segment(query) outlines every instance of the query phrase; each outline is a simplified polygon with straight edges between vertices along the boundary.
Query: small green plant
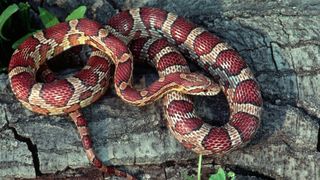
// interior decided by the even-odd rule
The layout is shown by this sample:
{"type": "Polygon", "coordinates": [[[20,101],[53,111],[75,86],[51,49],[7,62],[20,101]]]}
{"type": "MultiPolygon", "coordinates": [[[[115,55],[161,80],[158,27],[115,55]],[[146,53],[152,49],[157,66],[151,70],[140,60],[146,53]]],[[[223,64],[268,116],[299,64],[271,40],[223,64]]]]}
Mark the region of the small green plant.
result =
{"type": "MultiPolygon", "coordinates": [[[[35,25],[34,21],[30,15],[30,10],[36,13],[41,21],[44,27],[46,28],[50,27],[59,23],[58,18],[53,14],[41,7],[38,8],[38,10],[33,10],[27,2],[23,3],[21,2],[17,4],[13,3],[9,4],[10,2],[6,0],[0,1],[0,12],[2,12],[0,16],[0,47],[4,53],[1,54],[0,69],[0,73],[5,71],[13,50],[17,48],[21,43],[33,34],[41,29],[40,25],[35,25]]],[[[79,19],[84,17],[86,12],[86,6],[80,6],[74,10],[66,17],[65,22],[73,19],[79,19]]]]}
{"type": "Polygon", "coordinates": [[[59,23],[59,21],[57,17],[45,9],[41,7],[38,7],[39,13],[39,17],[46,29],[47,28],[48,28],[55,25],[59,23]]]}
{"type": "MultiPolygon", "coordinates": [[[[227,172],[219,166],[218,165],[217,172],[215,173],[210,175],[209,179],[207,180],[235,180],[236,175],[235,174],[234,172],[230,171],[227,172]]],[[[201,176],[202,162],[202,156],[200,153],[198,161],[198,166],[197,177],[194,175],[190,175],[184,174],[182,175],[184,180],[201,180],[201,176]]]]}
{"type": "Polygon", "coordinates": [[[86,6],[79,6],[79,7],[71,12],[65,19],[65,21],[70,21],[70,20],[83,18],[85,14],[87,9],[86,6]]]}
{"type": "Polygon", "coordinates": [[[183,179],[186,180],[195,180],[196,178],[196,176],[194,175],[189,175],[185,173],[185,174],[182,175],[183,179]]]}
{"type": "Polygon", "coordinates": [[[231,171],[230,171],[226,173],[226,171],[220,167],[219,167],[216,173],[211,175],[209,178],[209,180],[235,180],[235,173],[231,171]]]}
{"type": "Polygon", "coordinates": [[[19,10],[19,9],[18,5],[14,4],[13,4],[9,6],[1,13],[0,18],[0,37],[4,40],[10,40],[4,36],[2,30],[3,32],[3,28],[5,24],[12,15],[19,10]]]}

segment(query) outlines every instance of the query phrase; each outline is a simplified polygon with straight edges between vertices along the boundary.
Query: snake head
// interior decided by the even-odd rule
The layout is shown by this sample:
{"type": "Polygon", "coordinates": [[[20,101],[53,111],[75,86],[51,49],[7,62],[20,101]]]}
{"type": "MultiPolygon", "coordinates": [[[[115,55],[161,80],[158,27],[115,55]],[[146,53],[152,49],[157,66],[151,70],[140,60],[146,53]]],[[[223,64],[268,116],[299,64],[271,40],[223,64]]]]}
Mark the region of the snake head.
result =
{"type": "Polygon", "coordinates": [[[182,88],[182,92],[186,94],[195,95],[203,95],[210,96],[217,95],[221,90],[220,86],[208,77],[202,74],[198,73],[182,73],[181,72],[180,77],[182,80],[181,84],[182,88]]]}

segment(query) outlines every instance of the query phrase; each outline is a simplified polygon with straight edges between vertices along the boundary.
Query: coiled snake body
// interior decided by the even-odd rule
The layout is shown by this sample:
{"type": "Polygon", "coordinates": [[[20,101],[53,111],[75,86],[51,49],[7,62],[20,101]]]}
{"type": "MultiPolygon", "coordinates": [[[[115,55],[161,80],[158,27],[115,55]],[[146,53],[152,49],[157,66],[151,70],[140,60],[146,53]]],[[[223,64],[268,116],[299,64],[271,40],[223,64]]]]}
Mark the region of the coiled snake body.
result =
{"type": "Polygon", "coordinates": [[[259,126],[262,103],[259,87],[245,61],[239,56],[237,52],[216,36],[176,15],[156,8],[139,8],[121,12],[111,18],[104,27],[93,21],[87,19],[73,20],[66,23],[62,23],[35,34],[24,42],[14,53],[9,65],[9,78],[13,92],[20,102],[27,108],[35,112],[48,115],[65,114],[69,113],[77,126],[85,149],[91,163],[105,172],[133,179],[133,177],[114,168],[105,166],[94,154],[86,122],[79,110],[97,100],[106,90],[110,76],[109,71],[110,63],[115,64],[114,83],[117,94],[125,101],[131,104],[141,106],[151,103],[163,96],[163,104],[169,128],[176,138],[186,147],[198,153],[205,154],[222,154],[236,148],[250,140],[259,126]],[[44,77],[47,73],[43,73],[44,79],[49,83],[37,83],[35,76],[36,72],[45,61],[73,46],[83,44],[90,45],[95,48],[86,66],[73,76],[59,80],[44,77]],[[212,95],[217,94],[220,90],[224,93],[229,104],[230,116],[228,123],[221,127],[212,126],[203,122],[195,113],[192,102],[189,96],[182,93],[193,94],[212,95]],[[131,83],[132,79],[133,59],[128,47],[129,43],[135,57],[146,58],[156,67],[160,78],[148,87],[142,90],[135,90],[131,83]],[[218,84],[214,83],[211,79],[199,74],[190,72],[183,57],[176,48],[189,54],[191,59],[216,79],[218,84]]]}

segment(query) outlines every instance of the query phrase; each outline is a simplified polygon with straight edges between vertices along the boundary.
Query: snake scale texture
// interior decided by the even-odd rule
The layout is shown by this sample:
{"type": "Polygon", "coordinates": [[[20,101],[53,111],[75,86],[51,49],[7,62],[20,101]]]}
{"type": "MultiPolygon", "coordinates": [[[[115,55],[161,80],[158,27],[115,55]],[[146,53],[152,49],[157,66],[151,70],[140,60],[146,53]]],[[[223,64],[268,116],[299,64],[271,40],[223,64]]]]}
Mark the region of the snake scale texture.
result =
{"type": "Polygon", "coordinates": [[[104,27],[96,22],[88,19],[71,20],[54,26],[36,33],[21,44],[12,56],[8,69],[11,88],[18,100],[29,110],[46,115],[69,114],[77,126],[85,151],[91,163],[105,173],[135,179],[134,177],[113,167],[104,165],[97,157],[93,151],[86,120],[81,113],[80,109],[89,105],[99,99],[105,92],[109,83],[111,65],[115,65],[114,78],[114,85],[117,95],[127,103],[138,106],[148,105],[162,97],[163,106],[169,129],[179,141],[187,148],[199,154],[224,154],[248,142],[255,133],[259,126],[262,107],[262,99],[259,86],[248,66],[234,49],[215,35],[174,14],[155,8],[143,7],[120,12],[111,18],[104,27]],[[57,79],[48,68],[44,68],[47,60],[72,47],[85,44],[90,45],[93,49],[87,63],[82,70],[65,79],[57,79]],[[221,127],[213,126],[206,123],[196,114],[190,95],[215,95],[222,91],[228,101],[230,112],[229,121],[221,127]],[[133,87],[132,82],[133,63],[134,59],[144,59],[155,67],[159,75],[159,79],[146,88],[138,90],[133,87]],[[180,52],[188,54],[191,60],[197,64],[213,77],[209,78],[201,74],[190,71],[186,60],[180,52]],[[36,76],[39,71],[44,82],[36,82],[36,76]]]}

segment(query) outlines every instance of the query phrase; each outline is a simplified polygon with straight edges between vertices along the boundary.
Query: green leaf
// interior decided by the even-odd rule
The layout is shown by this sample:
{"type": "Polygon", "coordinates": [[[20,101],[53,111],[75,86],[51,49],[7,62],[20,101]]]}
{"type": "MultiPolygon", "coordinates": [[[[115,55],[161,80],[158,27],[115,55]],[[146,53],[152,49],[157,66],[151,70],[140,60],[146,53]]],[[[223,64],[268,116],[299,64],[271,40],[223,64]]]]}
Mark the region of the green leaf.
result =
{"type": "Polygon", "coordinates": [[[11,47],[14,49],[17,49],[19,45],[23,42],[28,38],[34,34],[36,32],[33,32],[29,33],[25,35],[13,43],[11,47]]]}
{"type": "Polygon", "coordinates": [[[227,173],[227,178],[230,180],[235,180],[235,178],[236,176],[234,172],[230,171],[227,173]]]}
{"type": "Polygon", "coordinates": [[[217,172],[217,173],[214,174],[209,177],[209,180],[226,180],[226,176],[225,171],[221,168],[219,168],[217,172]]]}
{"type": "Polygon", "coordinates": [[[78,8],[74,10],[66,17],[65,21],[67,21],[75,19],[79,19],[83,18],[85,14],[87,9],[86,6],[79,6],[78,8]]]}
{"type": "Polygon", "coordinates": [[[31,7],[30,6],[27,2],[25,3],[20,2],[18,5],[20,11],[21,10],[22,11],[27,10],[31,7]]]}
{"type": "Polygon", "coordinates": [[[38,8],[40,13],[39,16],[43,24],[46,28],[53,26],[59,23],[59,21],[57,17],[45,9],[40,7],[38,8]]]}
{"type": "Polygon", "coordinates": [[[5,23],[14,13],[18,11],[19,7],[15,4],[11,4],[13,5],[8,6],[2,13],[0,16],[0,37],[6,40],[9,40],[2,34],[3,28],[3,27],[5,23]]]}

